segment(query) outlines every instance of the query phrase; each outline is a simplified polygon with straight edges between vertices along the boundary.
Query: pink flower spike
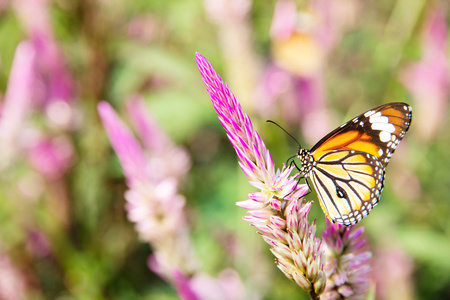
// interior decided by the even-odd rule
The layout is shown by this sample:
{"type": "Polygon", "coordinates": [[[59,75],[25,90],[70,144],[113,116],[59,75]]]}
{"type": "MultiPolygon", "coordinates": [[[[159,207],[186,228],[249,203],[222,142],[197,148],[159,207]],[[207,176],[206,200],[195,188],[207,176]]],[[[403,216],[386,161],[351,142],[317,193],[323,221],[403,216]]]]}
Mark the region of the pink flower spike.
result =
{"type": "Polygon", "coordinates": [[[98,106],[98,111],[113,147],[120,161],[129,185],[131,187],[138,183],[145,183],[148,178],[146,167],[147,163],[142,148],[131,132],[119,118],[108,102],[100,102],[98,106]]]}
{"type": "Polygon", "coordinates": [[[305,187],[297,183],[297,175],[289,176],[293,168],[284,166],[282,170],[276,170],[270,153],[260,136],[254,129],[249,116],[243,112],[239,103],[227,86],[205,58],[197,53],[196,58],[199,69],[214,107],[233,147],[235,148],[241,167],[250,180],[250,184],[259,189],[261,192],[248,194],[250,198],[259,205],[252,204],[249,200],[238,202],[238,205],[247,209],[249,216],[242,218],[257,228],[264,241],[271,247],[271,251],[276,258],[277,265],[288,278],[293,280],[309,293],[313,299],[317,299],[325,288],[324,256],[321,242],[315,236],[315,223],[309,224],[307,218],[310,208],[310,203],[304,205],[302,198],[307,191],[305,187]],[[301,252],[300,259],[304,257],[306,266],[299,268],[294,262],[293,256],[301,252]]]}
{"type": "MultiPolygon", "coordinates": [[[[240,150],[245,157],[260,168],[255,174],[261,180],[267,177],[266,170],[272,169],[273,161],[265,161],[264,159],[271,156],[266,155],[267,150],[264,144],[259,144],[258,141],[262,141],[259,137],[258,133],[254,130],[249,118],[242,112],[241,107],[227,86],[205,58],[201,55],[197,53],[196,58],[199,69],[207,88],[214,106],[218,113],[222,118],[224,127],[231,136],[235,135],[239,137],[239,143],[236,143],[236,139],[232,138],[236,151],[240,150]],[[244,149],[253,149],[257,149],[255,157],[244,149]]],[[[245,165],[247,162],[241,160],[245,165]]]]}
{"type": "Polygon", "coordinates": [[[357,229],[353,226],[347,227],[337,224],[332,224],[327,218],[327,229],[322,233],[327,256],[326,270],[328,281],[324,295],[324,299],[345,298],[351,294],[353,298],[358,299],[364,297],[369,289],[371,268],[369,264],[371,253],[363,250],[362,248],[365,242],[361,229],[357,229]]]}

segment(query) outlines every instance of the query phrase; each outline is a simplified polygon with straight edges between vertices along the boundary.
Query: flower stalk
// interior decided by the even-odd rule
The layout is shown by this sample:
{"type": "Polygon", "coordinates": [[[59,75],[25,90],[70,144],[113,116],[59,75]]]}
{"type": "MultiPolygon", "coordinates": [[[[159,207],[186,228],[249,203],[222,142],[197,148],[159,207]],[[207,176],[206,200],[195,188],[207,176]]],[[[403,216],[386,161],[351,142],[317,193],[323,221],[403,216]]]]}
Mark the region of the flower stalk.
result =
{"type": "Polygon", "coordinates": [[[250,180],[251,184],[261,191],[256,193],[250,193],[248,200],[237,202],[237,205],[248,210],[248,215],[243,219],[249,222],[258,229],[259,233],[270,247],[276,259],[277,266],[288,278],[293,280],[303,289],[309,293],[312,299],[318,299],[325,289],[326,279],[324,268],[325,258],[322,243],[316,236],[316,229],[315,222],[309,224],[307,217],[311,206],[311,202],[304,204],[303,197],[308,191],[307,185],[298,185],[297,176],[290,176],[293,167],[283,166],[282,170],[276,170],[271,156],[263,141],[254,129],[250,119],[247,114],[243,112],[239,103],[227,86],[205,58],[197,52],[196,56],[197,64],[220,120],[227,133],[229,139],[235,149],[239,159],[239,165],[250,180]]]}

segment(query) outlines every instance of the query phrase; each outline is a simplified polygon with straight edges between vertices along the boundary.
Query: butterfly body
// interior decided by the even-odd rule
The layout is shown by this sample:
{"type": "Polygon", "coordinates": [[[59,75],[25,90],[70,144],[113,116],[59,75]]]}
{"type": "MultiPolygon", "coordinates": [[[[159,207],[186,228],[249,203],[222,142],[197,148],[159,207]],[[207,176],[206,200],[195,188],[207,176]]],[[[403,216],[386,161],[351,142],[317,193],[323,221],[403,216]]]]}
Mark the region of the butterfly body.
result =
{"type": "Polygon", "coordinates": [[[353,225],[369,214],[373,207],[377,205],[384,185],[385,169],[391,157],[410,125],[412,116],[412,108],[404,103],[390,103],[368,111],[342,125],[324,137],[310,150],[300,148],[296,154],[301,164],[299,171],[304,178],[311,181],[318,195],[322,209],[329,219],[333,222],[345,225],[353,225]]]}

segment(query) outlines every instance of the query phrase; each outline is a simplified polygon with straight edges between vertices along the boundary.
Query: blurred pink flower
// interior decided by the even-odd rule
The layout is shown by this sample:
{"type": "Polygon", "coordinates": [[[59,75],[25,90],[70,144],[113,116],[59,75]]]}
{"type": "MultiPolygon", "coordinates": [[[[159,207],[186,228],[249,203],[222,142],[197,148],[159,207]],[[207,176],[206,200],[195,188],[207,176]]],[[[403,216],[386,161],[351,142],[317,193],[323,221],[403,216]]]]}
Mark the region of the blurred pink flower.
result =
{"type": "Polygon", "coordinates": [[[272,39],[288,39],[294,34],[298,32],[311,35],[317,42],[324,53],[328,54],[340,41],[344,32],[356,22],[357,12],[359,9],[357,0],[313,0],[308,2],[309,5],[304,9],[298,9],[295,1],[289,0],[279,0],[276,4],[273,17],[270,34],[272,39]]]}
{"type": "Polygon", "coordinates": [[[146,109],[144,101],[142,97],[136,95],[130,97],[127,101],[127,106],[130,116],[131,121],[133,124],[142,140],[143,145],[148,149],[149,149],[153,152],[160,152],[167,148],[171,143],[169,139],[162,131],[154,119],[146,109]]]}
{"type": "MultiPolygon", "coordinates": [[[[184,274],[189,274],[197,268],[189,240],[186,219],[184,212],[185,198],[177,193],[178,180],[173,177],[161,177],[152,175],[161,171],[158,164],[151,163],[146,157],[153,154],[151,149],[143,149],[131,132],[119,118],[110,105],[105,102],[101,102],[98,107],[99,113],[114,149],[122,166],[129,188],[125,196],[127,202],[126,206],[129,219],[136,225],[136,229],[143,240],[151,244],[154,249],[152,268],[169,280],[173,282],[173,273],[176,269],[184,274]]],[[[159,134],[152,137],[156,138],[163,135],[159,134]]]]}
{"type": "Polygon", "coordinates": [[[41,88],[38,101],[42,104],[47,104],[57,101],[72,102],[73,98],[73,80],[71,74],[68,72],[66,63],[59,45],[54,41],[52,37],[42,32],[35,32],[32,36],[32,40],[36,53],[39,58],[37,65],[38,79],[41,84],[37,85],[41,88]]]}
{"type": "Polygon", "coordinates": [[[42,32],[50,36],[52,31],[52,26],[49,11],[50,0],[15,0],[10,2],[17,13],[19,19],[30,36],[37,32],[42,32]]]}
{"type": "Polygon", "coordinates": [[[34,71],[35,57],[35,50],[31,43],[26,41],[20,43],[17,47],[5,95],[1,113],[0,126],[0,170],[12,163],[14,157],[18,154],[20,146],[20,136],[27,118],[31,110],[31,100],[33,96],[33,92],[32,87],[35,81],[34,71]]]}
{"type": "Polygon", "coordinates": [[[255,96],[255,92],[262,69],[259,57],[255,50],[254,43],[254,31],[252,27],[251,16],[252,0],[203,0],[206,14],[217,27],[217,40],[225,62],[224,67],[224,72],[230,83],[239,91],[239,95],[243,100],[242,105],[248,110],[253,111],[259,106],[259,99],[255,96]]]}
{"type": "Polygon", "coordinates": [[[41,231],[37,230],[33,228],[29,228],[27,233],[28,235],[26,243],[28,251],[33,255],[34,255],[40,258],[48,256],[51,254],[51,248],[50,243],[45,233],[41,231]]]}
{"type": "Polygon", "coordinates": [[[302,128],[303,135],[310,143],[314,143],[324,136],[330,131],[332,118],[331,113],[327,108],[327,102],[325,94],[323,75],[320,75],[307,78],[295,78],[295,87],[292,92],[297,96],[297,106],[299,110],[297,116],[297,120],[300,120],[302,128]]]}
{"type": "Polygon", "coordinates": [[[307,77],[299,77],[289,73],[281,68],[274,65],[268,65],[259,86],[258,93],[260,100],[260,104],[258,108],[260,114],[266,118],[273,119],[281,118],[291,124],[301,124],[302,131],[303,135],[309,143],[315,143],[330,131],[332,120],[332,115],[326,107],[326,99],[322,75],[307,77]]]}
{"type": "MultiPolygon", "coordinates": [[[[198,263],[191,244],[189,234],[189,228],[184,210],[185,198],[178,193],[179,181],[183,179],[190,167],[190,160],[185,150],[174,145],[170,140],[158,127],[156,123],[145,109],[142,98],[136,96],[129,98],[128,107],[131,117],[144,146],[140,144],[108,103],[102,101],[98,107],[99,113],[113,147],[118,157],[123,169],[129,189],[125,194],[127,212],[129,220],[134,223],[141,239],[149,243],[153,249],[153,253],[149,258],[147,264],[151,270],[173,285],[182,299],[211,299],[210,295],[203,297],[202,290],[214,289],[216,283],[209,285],[197,286],[193,284],[194,277],[203,275],[198,270],[198,263]]],[[[225,297],[220,299],[239,299],[225,297]]],[[[222,291],[214,291],[219,295],[222,291]]]]}
{"type": "Polygon", "coordinates": [[[74,81],[71,74],[68,70],[67,64],[60,46],[55,39],[52,30],[52,23],[49,10],[50,6],[50,0],[37,0],[33,1],[25,0],[15,0],[12,4],[19,18],[28,34],[37,56],[34,71],[35,75],[35,81],[33,87],[33,104],[45,112],[46,120],[49,127],[57,128],[65,130],[72,129],[75,123],[76,115],[73,105],[74,95],[74,81]]]}
{"type": "Polygon", "coordinates": [[[32,36],[32,42],[38,58],[40,59],[36,61],[35,74],[34,96],[33,98],[35,106],[44,112],[46,123],[48,127],[60,130],[72,130],[77,124],[77,116],[74,104],[74,82],[72,76],[68,70],[67,65],[59,45],[54,41],[52,37],[43,32],[35,31],[32,36]]]}
{"type": "Polygon", "coordinates": [[[271,31],[273,65],[268,66],[258,89],[258,95],[260,99],[259,112],[266,117],[275,119],[274,112],[282,113],[282,118],[292,124],[301,124],[303,136],[312,144],[330,131],[332,118],[331,112],[327,109],[323,75],[328,54],[340,39],[345,29],[350,26],[352,17],[356,8],[354,1],[350,0],[335,1],[323,0],[311,1],[309,8],[301,10],[297,9],[295,2],[290,0],[280,0],[276,5],[272,22],[271,31]],[[276,109],[276,106],[281,107],[281,111],[276,109]]]}
{"type": "Polygon", "coordinates": [[[148,13],[143,14],[135,17],[129,21],[127,28],[127,32],[130,37],[144,44],[149,43],[154,39],[156,34],[156,30],[159,26],[155,23],[155,18],[152,14],[148,13]]]}
{"type": "Polygon", "coordinates": [[[46,137],[38,140],[32,145],[28,152],[28,156],[31,163],[36,170],[50,180],[58,178],[64,175],[67,170],[71,165],[72,161],[73,151],[72,145],[69,139],[64,136],[50,138],[46,137]]]}
{"type": "MultiPolygon", "coordinates": [[[[414,299],[414,281],[413,277],[414,269],[414,260],[400,249],[396,249],[386,250],[385,247],[381,248],[377,251],[374,257],[374,276],[376,280],[376,299],[401,299],[410,300],[414,299]],[[385,271],[389,269],[389,273],[385,271]]],[[[392,248],[392,241],[387,241],[392,248]]]]}
{"type": "Polygon", "coordinates": [[[105,102],[101,102],[98,106],[98,111],[113,148],[120,161],[124,174],[127,180],[127,184],[129,188],[133,188],[139,185],[143,185],[149,180],[149,172],[146,159],[143,150],[138,142],[134,137],[132,133],[120,119],[109,104],[105,102]]]}
{"type": "Polygon", "coordinates": [[[317,18],[317,27],[314,34],[317,40],[327,55],[339,44],[345,31],[352,27],[356,23],[360,2],[356,0],[312,0],[310,3],[310,8],[312,12],[317,18]]]}
{"type": "Polygon", "coordinates": [[[2,12],[8,9],[9,3],[10,5],[9,0],[0,0],[0,12],[2,12]]]}
{"type": "Polygon", "coordinates": [[[156,172],[151,171],[150,176],[154,176],[156,179],[163,178],[173,177],[179,180],[185,177],[191,166],[190,159],[187,152],[182,148],[175,145],[171,142],[169,138],[159,127],[150,113],[145,107],[143,99],[138,96],[132,96],[127,102],[127,107],[133,124],[142,140],[143,145],[148,149],[151,154],[148,156],[149,164],[152,168],[152,170],[159,170],[156,172]]]}
{"type": "Polygon", "coordinates": [[[401,75],[401,80],[412,95],[418,107],[415,121],[418,125],[415,128],[421,138],[427,140],[434,138],[443,124],[446,118],[446,114],[450,92],[450,72],[446,45],[447,43],[447,31],[445,17],[438,9],[430,11],[426,20],[422,38],[422,57],[420,61],[407,67],[401,75]]]}
{"type": "Polygon", "coordinates": [[[0,122],[1,160],[0,165],[9,164],[13,161],[11,158],[27,154],[31,164],[45,177],[51,179],[61,177],[70,165],[73,153],[71,142],[61,132],[71,128],[74,123],[75,115],[72,105],[73,95],[73,80],[67,68],[59,46],[52,38],[51,25],[48,13],[48,1],[43,0],[31,1],[18,0],[13,2],[12,4],[29,33],[32,40],[20,43],[18,47],[2,109],[2,118],[0,122]],[[46,122],[34,122],[34,117],[41,118],[46,122]],[[59,131],[53,135],[48,133],[49,129],[59,131]],[[31,138],[36,135],[46,137],[35,139],[31,138]]]}
{"type": "MultiPolygon", "coordinates": [[[[72,143],[61,132],[52,136],[40,132],[49,130],[46,128],[41,128],[36,125],[31,118],[35,113],[37,117],[42,116],[34,104],[38,93],[36,92],[40,76],[36,65],[42,64],[42,55],[36,52],[35,44],[26,41],[19,44],[17,48],[1,113],[2,117],[0,121],[0,168],[6,167],[23,155],[28,155],[29,160],[35,169],[48,179],[55,179],[62,176],[72,163],[73,154],[72,143]]],[[[55,122],[47,125],[57,124],[61,125],[67,109],[61,101],[57,100],[48,105],[48,112],[43,116],[55,122]]]]}
{"type": "Polygon", "coordinates": [[[353,0],[315,0],[309,1],[305,8],[298,9],[295,1],[289,0],[281,0],[276,2],[270,33],[272,44],[272,54],[274,58],[274,62],[289,72],[298,76],[307,77],[315,75],[323,69],[328,54],[334,49],[341,39],[344,32],[355,23],[358,8],[357,1],[353,0]]]}
{"type": "Polygon", "coordinates": [[[285,0],[280,0],[282,1],[277,1],[274,10],[274,14],[270,30],[270,34],[271,38],[276,39],[287,39],[292,36],[296,29],[297,25],[297,7],[295,1],[285,0]]]}
{"type": "Polygon", "coordinates": [[[19,300],[26,299],[26,284],[25,279],[20,272],[12,263],[9,257],[4,254],[0,254],[0,299],[11,300],[19,300]]]}
{"type": "Polygon", "coordinates": [[[204,0],[205,9],[211,19],[216,23],[228,23],[230,24],[243,19],[247,16],[250,10],[253,1],[247,0],[204,0]]]}
{"type": "Polygon", "coordinates": [[[219,273],[218,279],[216,279],[203,273],[198,274],[192,278],[191,284],[198,293],[201,299],[214,300],[230,299],[231,300],[239,300],[250,299],[246,297],[246,290],[236,271],[231,269],[226,269],[219,273]]]}

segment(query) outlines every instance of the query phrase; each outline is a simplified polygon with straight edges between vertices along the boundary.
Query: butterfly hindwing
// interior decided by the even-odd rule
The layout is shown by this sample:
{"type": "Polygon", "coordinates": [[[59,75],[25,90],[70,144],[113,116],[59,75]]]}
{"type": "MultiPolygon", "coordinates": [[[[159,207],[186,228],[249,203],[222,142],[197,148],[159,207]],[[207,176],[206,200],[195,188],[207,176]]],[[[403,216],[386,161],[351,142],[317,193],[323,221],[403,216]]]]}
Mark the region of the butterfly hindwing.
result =
{"type": "Polygon", "coordinates": [[[384,177],[384,169],[381,162],[374,156],[363,152],[359,152],[352,150],[339,150],[326,153],[320,162],[316,163],[309,176],[319,197],[322,208],[331,220],[340,224],[349,225],[356,223],[368,214],[371,210],[378,202],[383,185],[384,177]]]}

